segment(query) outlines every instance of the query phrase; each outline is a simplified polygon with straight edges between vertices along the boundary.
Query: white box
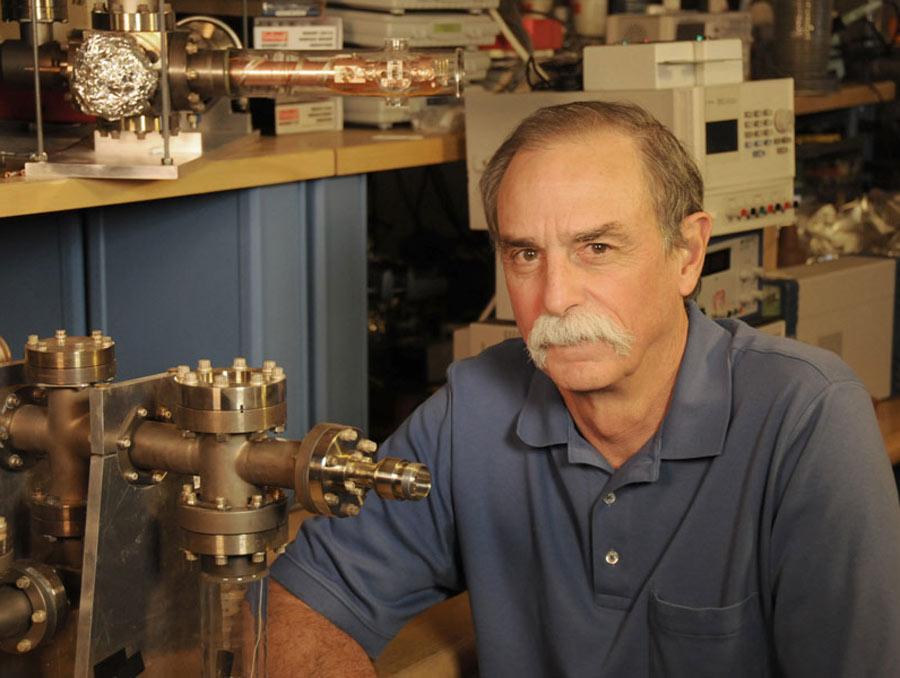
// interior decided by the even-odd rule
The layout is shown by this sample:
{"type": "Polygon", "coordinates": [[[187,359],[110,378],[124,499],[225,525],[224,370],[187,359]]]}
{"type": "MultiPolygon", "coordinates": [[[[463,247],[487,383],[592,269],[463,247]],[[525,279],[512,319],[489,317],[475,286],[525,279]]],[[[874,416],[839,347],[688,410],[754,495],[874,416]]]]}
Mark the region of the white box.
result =
{"type": "Polygon", "coordinates": [[[259,17],[254,19],[254,48],[259,49],[326,50],[338,50],[343,48],[343,25],[340,17],[259,17]]]}
{"type": "Polygon", "coordinates": [[[397,15],[381,12],[335,8],[329,8],[330,15],[343,19],[345,40],[350,44],[372,47],[383,47],[386,39],[402,38],[408,40],[409,46],[414,48],[427,47],[457,47],[493,45],[500,30],[490,16],[461,12],[457,13],[419,12],[397,15]]]}
{"type": "Polygon", "coordinates": [[[743,81],[743,61],[741,41],[737,39],[691,42],[687,41],[639,44],[586,46],[583,51],[583,87],[584,91],[667,89],[685,87],[739,83],[743,81]]]}
{"type": "Polygon", "coordinates": [[[831,350],[841,356],[856,372],[874,398],[890,397],[891,385],[896,260],[889,258],[847,256],[834,261],[783,268],[774,272],[779,277],[794,279],[798,282],[798,296],[796,338],[803,342],[831,350]]]}
{"type": "Polygon", "coordinates": [[[274,108],[274,133],[278,135],[305,132],[343,130],[343,99],[339,97],[316,97],[308,100],[298,101],[276,101],[274,108]]]}

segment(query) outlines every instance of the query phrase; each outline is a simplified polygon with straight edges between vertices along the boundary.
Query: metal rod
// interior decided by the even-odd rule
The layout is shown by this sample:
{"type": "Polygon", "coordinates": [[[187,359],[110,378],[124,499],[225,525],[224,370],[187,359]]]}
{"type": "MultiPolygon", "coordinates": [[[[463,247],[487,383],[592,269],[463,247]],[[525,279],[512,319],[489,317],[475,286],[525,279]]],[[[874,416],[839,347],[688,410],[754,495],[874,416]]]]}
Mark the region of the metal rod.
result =
{"type": "Polygon", "coordinates": [[[31,18],[34,73],[35,101],[35,118],[38,148],[35,159],[39,162],[47,162],[47,156],[45,152],[43,128],[42,105],[40,82],[39,57],[38,1],[32,0],[31,5],[31,18]]]}
{"type": "Polygon", "coordinates": [[[168,75],[167,35],[165,21],[165,0],[158,0],[157,10],[158,14],[158,25],[160,33],[160,76],[162,100],[162,115],[161,128],[163,139],[163,152],[162,165],[173,165],[170,151],[170,135],[169,124],[171,112],[171,102],[168,75]]]}
{"type": "Polygon", "coordinates": [[[244,48],[249,46],[248,31],[248,7],[247,0],[242,0],[242,39],[244,48]]]}

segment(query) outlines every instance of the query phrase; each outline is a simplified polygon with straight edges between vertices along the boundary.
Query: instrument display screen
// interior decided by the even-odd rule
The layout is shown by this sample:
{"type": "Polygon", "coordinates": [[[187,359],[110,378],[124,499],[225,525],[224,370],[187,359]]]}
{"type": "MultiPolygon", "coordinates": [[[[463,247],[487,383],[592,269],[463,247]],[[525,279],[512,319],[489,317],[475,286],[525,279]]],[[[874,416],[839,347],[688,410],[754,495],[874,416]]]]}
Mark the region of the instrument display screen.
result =
{"type": "Polygon", "coordinates": [[[730,152],[734,152],[738,150],[738,123],[737,119],[724,120],[706,123],[706,150],[707,154],[712,154],[730,152]]]}

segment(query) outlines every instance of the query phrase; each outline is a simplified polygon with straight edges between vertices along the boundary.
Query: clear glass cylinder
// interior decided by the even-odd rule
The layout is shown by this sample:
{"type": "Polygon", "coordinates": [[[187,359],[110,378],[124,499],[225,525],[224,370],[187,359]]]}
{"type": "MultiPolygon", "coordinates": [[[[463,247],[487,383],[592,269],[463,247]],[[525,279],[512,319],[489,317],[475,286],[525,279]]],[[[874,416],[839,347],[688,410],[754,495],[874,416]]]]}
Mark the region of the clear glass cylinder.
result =
{"type": "Polygon", "coordinates": [[[228,56],[228,73],[229,95],[235,97],[272,96],[276,94],[337,94],[396,98],[416,96],[460,95],[463,76],[461,51],[445,52],[410,51],[401,43],[379,51],[341,51],[299,52],[283,50],[231,50],[228,56]]]}
{"type": "Polygon", "coordinates": [[[266,678],[266,618],[265,611],[268,586],[268,569],[263,574],[238,577],[220,577],[201,572],[201,644],[203,656],[202,678],[266,678]]]}

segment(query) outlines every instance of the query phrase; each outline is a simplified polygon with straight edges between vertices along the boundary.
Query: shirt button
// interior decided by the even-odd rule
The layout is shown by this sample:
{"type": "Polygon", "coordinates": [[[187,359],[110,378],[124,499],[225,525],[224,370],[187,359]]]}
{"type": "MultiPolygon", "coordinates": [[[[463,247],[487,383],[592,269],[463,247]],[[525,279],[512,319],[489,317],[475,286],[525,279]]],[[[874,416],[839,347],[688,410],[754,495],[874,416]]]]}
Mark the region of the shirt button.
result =
{"type": "Polygon", "coordinates": [[[619,561],[619,554],[614,550],[610,550],[605,557],[606,562],[611,565],[616,565],[619,561]]]}
{"type": "Polygon", "coordinates": [[[616,500],[616,496],[614,492],[610,492],[610,493],[606,495],[603,499],[604,502],[608,505],[609,505],[613,504],[616,500]]]}

